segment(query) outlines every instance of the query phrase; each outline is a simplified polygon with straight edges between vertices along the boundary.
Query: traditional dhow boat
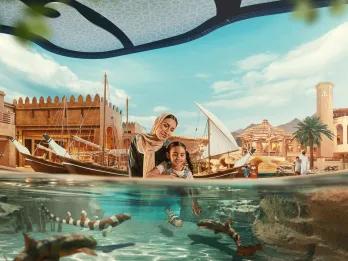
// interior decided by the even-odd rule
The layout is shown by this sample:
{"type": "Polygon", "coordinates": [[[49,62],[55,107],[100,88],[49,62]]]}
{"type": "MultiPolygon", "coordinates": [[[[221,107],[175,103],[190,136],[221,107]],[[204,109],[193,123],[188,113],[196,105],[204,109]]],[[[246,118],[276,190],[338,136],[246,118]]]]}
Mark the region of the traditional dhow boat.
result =
{"type": "MultiPolygon", "coordinates": [[[[212,113],[206,109],[200,104],[196,103],[201,112],[207,117],[208,131],[208,142],[207,149],[204,154],[207,156],[208,166],[204,171],[193,174],[195,178],[227,178],[244,177],[244,172],[248,171],[249,177],[258,177],[258,172],[257,165],[248,164],[253,153],[254,153],[255,149],[252,149],[239,159],[232,164],[225,164],[229,166],[222,169],[211,169],[211,157],[217,156],[233,152],[236,152],[240,150],[240,148],[232,135],[221,121],[212,113]]],[[[198,169],[200,169],[200,162],[198,162],[198,169]]]]}
{"type": "Polygon", "coordinates": [[[31,155],[30,151],[13,137],[9,137],[9,139],[14,145],[19,153],[25,158],[25,162],[31,166],[34,171],[38,172],[53,173],[57,174],[62,173],[68,173],[68,171],[62,163],[55,162],[47,160],[46,159],[31,155]]]}
{"type": "Polygon", "coordinates": [[[73,136],[73,139],[84,143],[89,146],[93,147],[101,151],[102,164],[98,164],[94,162],[85,162],[75,159],[62,147],[53,140],[48,134],[44,134],[43,136],[49,146],[61,159],[65,168],[72,174],[94,175],[101,176],[129,177],[127,170],[120,169],[113,167],[104,165],[105,161],[105,157],[109,151],[105,147],[105,115],[106,115],[105,111],[107,102],[106,97],[107,80],[107,76],[105,73],[104,78],[104,94],[103,105],[104,109],[103,126],[102,130],[104,130],[101,145],[95,144],[89,141],[87,141],[77,136],[73,136]]]}
{"type": "Polygon", "coordinates": [[[103,176],[111,176],[124,177],[128,177],[128,171],[119,169],[113,167],[105,166],[95,163],[87,162],[83,162],[75,159],[62,147],[53,140],[49,135],[45,134],[44,138],[49,145],[50,148],[60,157],[62,161],[62,165],[67,169],[69,173],[74,174],[92,175],[103,176]]]}

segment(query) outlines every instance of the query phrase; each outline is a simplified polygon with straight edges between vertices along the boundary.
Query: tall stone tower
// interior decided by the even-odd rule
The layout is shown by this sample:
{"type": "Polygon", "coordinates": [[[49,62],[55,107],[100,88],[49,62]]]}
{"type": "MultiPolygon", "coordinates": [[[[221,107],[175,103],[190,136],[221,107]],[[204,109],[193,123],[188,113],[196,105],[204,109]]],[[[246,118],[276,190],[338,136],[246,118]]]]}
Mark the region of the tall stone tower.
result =
{"type": "MultiPolygon", "coordinates": [[[[329,130],[331,130],[334,134],[333,115],[333,84],[328,82],[323,82],[316,85],[317,95],[317,115],[323,123],[327,125],[329,130]]],[[[323,135],[320,147],[318,151],[318,157],[332,157],[334,150],[334,141],[331,140],[324,136],[323,135]]]]}

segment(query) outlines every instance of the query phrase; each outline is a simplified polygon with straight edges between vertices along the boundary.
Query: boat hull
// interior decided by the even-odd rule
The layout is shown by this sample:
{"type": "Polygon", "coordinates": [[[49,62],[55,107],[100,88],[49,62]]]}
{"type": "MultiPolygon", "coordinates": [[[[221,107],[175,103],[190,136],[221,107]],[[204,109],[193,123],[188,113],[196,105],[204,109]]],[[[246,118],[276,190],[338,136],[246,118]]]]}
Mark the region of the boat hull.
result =
{"type": "MultiPolygon", "coordinates": [[[[232,169],[228,169],[211,173],[208,174],[194,175],[194,178],[201,178],[218,179],[237,178],[244,178],[243,172],[241,168],[230,168],[232,169]]],[[[249,178],[257,178],[258,176],[258,167],[256,166],[252,166],[250,170],[249,178]]]]}
{"type": "Polygon", "coordinates": [[[26,163],[30,165],[34,171],[38,172],[53,173],[57,174],[64,173],[64,174],[68,173],[68,170],[62,164],[53,162],[30,155],[26,155],[22,154],[25,158],[26,163]]]}
{"type": "Polygon", "coordinates": [[[76,174],[89,175],[106,176],[127,177],[129,177],[128,172],[124,170],[120,170],[115,168],[103,166],[91,163],[87,163],[72,159],[62,159],[63,161],[62,165],[63,164],[70,174],[76,174]]]}

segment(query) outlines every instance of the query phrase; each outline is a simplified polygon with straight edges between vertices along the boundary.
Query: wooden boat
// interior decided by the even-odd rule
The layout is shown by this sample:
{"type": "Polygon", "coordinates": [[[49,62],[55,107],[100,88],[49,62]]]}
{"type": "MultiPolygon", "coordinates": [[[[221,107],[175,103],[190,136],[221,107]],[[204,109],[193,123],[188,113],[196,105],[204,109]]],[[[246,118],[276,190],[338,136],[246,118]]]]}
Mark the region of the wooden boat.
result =
{"type": "Polygon", "coordinates": [[[95,163],[83,162],[82,162],[78,160],[65,158],[62,163],[67,170],[71,173],[87,175],[107,176],[128,177],[129,177],[127,170],[123,170],[111,167],[100,165],[95,163]]]}
{"type": "Polygon", "coordinates": [[[52,173],[56,174],[61,173],[68,173],[68,171],[65,167],[65,166],[60,163],[54,162],[35,156],[31,155],[30,151],[23,145],[14,138],[10,136],[10,140],[14,145],[20,154],[25,158],[25,162],[31,166],[34,171],[39,172],[52,173]]]}
{"type": "MultiPolygon", "coordinates": [[[[75,159],[62,147],[53,140],[49,135],[45,134],[44,137],[50,148],[59,156],[62,161],[63,166],[70,172],[68,173],[76,174],[89,175],[106,176],[127,177],[129,176],[127,171],[113,167],[103,165],[92,162],[85,162],[75,159]]],[[[103,134],[102,144],[100,145],[84,140],[82,138],[75,136],[72,138],[80,142],[84,142],[86,145],[93,146],[98,149],[101,149],[102,156],[101,156],[103,164],[105,161],[105,155],[110,152],[110,153],[114,153],[114,151],[107,151],[105,148],[105,131],[103,134]]],[[[104,116],[105,114],[106,98],[106,93],[107,77],[105,73],[104,80],[104,116]]],[[[103,122],[103,130],[105,130],[105,116],[103,122]]]]}
{"type": "Polygon", "coordinates": [[[249,170],[249,177],[254,178],[258,177],[258,165],[248,165],[251,157],[255,150],[253,148],[238,160],[233,163],[231,167],[219,170],[211,171],[211,157],[233,152],[239,151],[240,149],[237,143],[232,135],[221,121],[212,113],[206,109],[200,104],[196,103],[201,112],[207,117],[208,133],[208,142],[207,149],[205,153],[208,159],[208,169],[202,172],[194,174],[194,178],[229,178],[244,177],[243,171],[247,166],[249,170]]]}
{"type": "Polygon", "coordinates": [[[31,166],[34,171],[38,172],[53,173],[57,174],[62,173],[68,173],[68,171],[63,164],[59,163],[51,162],[51,161],[40,158],[30,155],[24,155],[25,158],[25,162],[31,166]]]}

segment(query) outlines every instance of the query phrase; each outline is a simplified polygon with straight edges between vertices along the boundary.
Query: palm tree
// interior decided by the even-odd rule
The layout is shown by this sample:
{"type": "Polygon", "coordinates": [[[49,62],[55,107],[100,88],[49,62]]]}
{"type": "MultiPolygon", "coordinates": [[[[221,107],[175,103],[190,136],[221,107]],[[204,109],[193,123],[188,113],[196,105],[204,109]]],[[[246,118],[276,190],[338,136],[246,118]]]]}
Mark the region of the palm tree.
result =
{"type": "Polygon", "coordinates": [[[297,130],[295,131],[293,135],[296,140],[303,146],[309,146],[310,148],[310,167],[312,170],[314,163],[313,165],[314,160],[313,155],[313,149],[314,145],[320,145],[322,139],[322,135],[324,135],[330,139],[332,140],[334,136],[334,135],[328,128],[328,126],[320,121],[319,117],[315,116],[310,116],[312,117],[307,117],[296,126],[297,130]]]}

